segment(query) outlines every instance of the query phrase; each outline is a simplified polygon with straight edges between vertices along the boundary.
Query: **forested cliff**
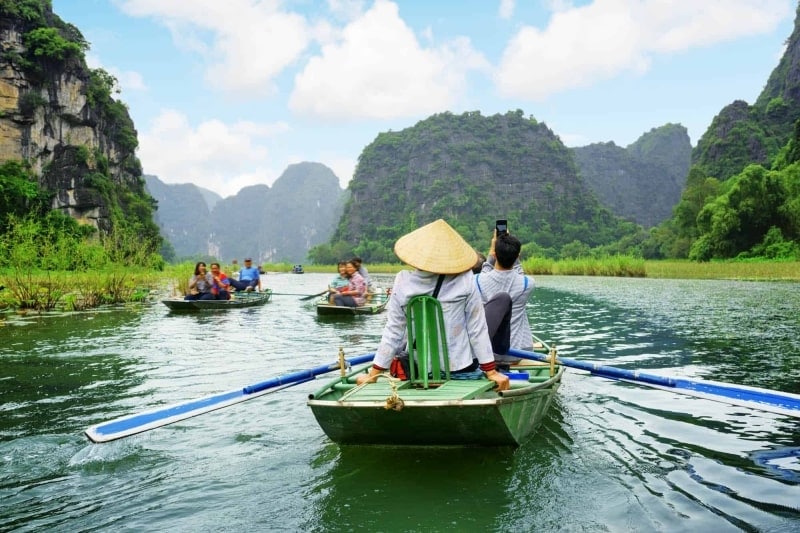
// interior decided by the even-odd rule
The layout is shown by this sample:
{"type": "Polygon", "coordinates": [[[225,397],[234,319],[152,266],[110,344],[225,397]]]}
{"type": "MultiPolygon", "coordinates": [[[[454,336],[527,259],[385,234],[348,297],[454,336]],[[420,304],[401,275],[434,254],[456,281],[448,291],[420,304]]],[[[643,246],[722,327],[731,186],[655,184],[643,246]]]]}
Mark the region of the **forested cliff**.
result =
{"type": "Polygon", "coordinates": [[[349,186],[351,194],[331,245],[313,250],[315,259],[341,254],[349,247],[370,261],[393,261],[392,244],[403,233],[438,218],[444,218],[478,249],[486,249],[495,218],[508,218],[510,230],[524,242],[534,242],[543,252],[552,253],[573,242],[592,247],[607,245],[637,231],[635,225],[622,220],[603,207],[579,175],[572,153],[548,127],[518,110],[487,117],[475,112],[461,114],[443,113],[432,116],[405,130],[380,134],[361,154],[354,177],[349,186]]]}
{"type": "Polygon", "coordinates": [[[793,31],[787,42],[787,48],[755,103],[750,105],[743,101],[736,101],[721,109],[692,152],[692,163],[684,191],[671,219],[654,228],[641,250],[648,258],[672,257],[702,260],[736,257],[800,258],[800,126],[800,9],[799,5],[793,31]]]}
{"type": "Polygon", "coordinates": [[[339,180],[328,167],[319,163],[304,162],[290,165],[271,187],[259,185],[244,188],[235,195],[223,199],[214,193],[191,184],[167,185],[154,176],[147,176],[147,188],[158,201],[159,207],[156,217],[163,234],[173,244],[177,257],[216,257],[228,260],[251,257],[259,264],[263,262],[304,262],[309,248],[327,241],[341,215],[346,194],[339,185],[339,180]]]}
{"type": "Polygon", "coordinates": [[[0,178],[5,197],[2,208],[3,229],[7,229],[8,215],[24,216],[33,213],[52,220],[51,209],[66,216],[58,225],[70,220],[79,222],[83,228],[61,229],[84,235],[93,230],[100,239],[113,239],[115,251],[122,254],[158,251],[162,239],[153,220],[154,200],[145,192],[141,165],[135,153],[138,143],[136,130],[124,104],[114,98],[115,79],[103,70],[87,68],[84,55],[89,46],[79,30],[54,14],[49,0],[0,0],[0,178]]]}
{"type": "Polygon", "coordinates": [[[596,194],[601,202],[615,213],[648,229],[670,218],[683,190],[690,165],[692,147],[686,128],[677,124],[668,124],[643,134],[638,140],[624,149],[613,142],[593,144],[572,149],[582,177],[596,194]]]}

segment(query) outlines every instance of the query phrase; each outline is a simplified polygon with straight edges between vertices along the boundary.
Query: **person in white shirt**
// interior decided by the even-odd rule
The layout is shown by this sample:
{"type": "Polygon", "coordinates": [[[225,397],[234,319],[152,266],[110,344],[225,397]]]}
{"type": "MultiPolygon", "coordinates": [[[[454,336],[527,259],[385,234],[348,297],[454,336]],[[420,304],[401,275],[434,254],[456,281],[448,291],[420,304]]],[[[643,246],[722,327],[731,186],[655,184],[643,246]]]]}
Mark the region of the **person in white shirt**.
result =
{"type": "Polygon", "coordinates": [[[369,374],[360,375],[357,379],[359,384],[375,381],[376,377],[389,368],[393,357],[406,347],[406,319],[405,308],[409,300],[415,295],[432,295],[439,283],[437,298],[441,303],[445,325],[451,374],[475,372],[479,368],[488,379],[495,382],[497,390],[509,389],[509,378],[497,371],[483,307],[471,270],[476,260],[475,250],[444,220],[440,219],[401,237],[395,244],[394,251],[398,258],[416,270],[399,272],[394,280],[392,296],[387,307],[387,321],[369,374]]]}
{"type": "MultiPolygon", "coordinates": [[[[510,348],[532,351],[533,347],[533,338],[526,310],[527,303],[534,286],[533,280],[525,275],[519,260],[521,244],[517,238],[508,233],[497,236],[495,232],[491,242],[489,254],[480,274],[475,275],[475,282],[483,302],[487,303],[498,294],[506,293],[510,296],[512,304],[510,322],[510,348]]],[[[500,364],[513,364],[519,362],[518,358],[496,355],[496,361],[500,364]]]]}

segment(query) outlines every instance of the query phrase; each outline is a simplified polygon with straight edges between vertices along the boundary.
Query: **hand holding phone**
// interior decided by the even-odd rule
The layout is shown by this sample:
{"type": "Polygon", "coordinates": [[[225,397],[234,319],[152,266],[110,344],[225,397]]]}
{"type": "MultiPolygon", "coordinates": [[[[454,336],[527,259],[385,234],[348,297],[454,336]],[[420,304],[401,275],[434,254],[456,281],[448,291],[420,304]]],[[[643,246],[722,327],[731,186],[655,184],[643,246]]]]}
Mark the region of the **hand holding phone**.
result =
{"type": "Polygon", "coordinates": [[[497,219],[496,222],[496,236],[498,237],[501,235],[508,233],[507,224],[507,220],[505,219],[497,219]]]}

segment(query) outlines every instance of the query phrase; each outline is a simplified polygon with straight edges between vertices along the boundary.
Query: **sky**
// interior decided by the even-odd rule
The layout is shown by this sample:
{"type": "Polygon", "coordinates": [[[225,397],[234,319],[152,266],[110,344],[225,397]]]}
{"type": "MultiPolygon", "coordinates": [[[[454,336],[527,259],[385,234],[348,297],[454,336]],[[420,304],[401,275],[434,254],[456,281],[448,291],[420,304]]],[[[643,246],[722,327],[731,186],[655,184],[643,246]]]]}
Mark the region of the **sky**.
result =
{"type": "Polygon", "coordinates": [[[73,0],[52,0],[53,10],[61,19],[77,26],[91,46],[86,59],[91,68],[103,68],[118,79],[118,98],[127,104],[138,133],[142,169],[168,183],[193,183],[227,197],[252,184],[272,185],[289,165],[309,160],[330,167],[345,188],[352,177],[360,154],[380,133],[409,128],[433,114],[479,111],[485,116],[517,110],[546,124],[569,147],[611,141],[624,148],[650,130],[671,122],[684,125],[694,146],[723,107],[738,99],[753,104],[783,53],[794,24],[797,0],[73,0]]]}

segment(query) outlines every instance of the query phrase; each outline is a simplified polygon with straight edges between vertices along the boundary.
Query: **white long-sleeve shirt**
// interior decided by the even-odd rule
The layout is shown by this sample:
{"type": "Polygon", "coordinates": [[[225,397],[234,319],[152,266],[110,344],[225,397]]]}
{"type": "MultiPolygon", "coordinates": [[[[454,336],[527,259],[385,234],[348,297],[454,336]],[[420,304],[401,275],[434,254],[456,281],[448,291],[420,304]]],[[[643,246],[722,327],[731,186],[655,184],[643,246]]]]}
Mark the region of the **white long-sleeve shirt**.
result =
{"type": "MultiPolygon", "coordinates": [[[[484,309],[474,281],[474,276],[471,271],[460,274],[446,276],[437,297],[442,307],[451,371],[458,371],[470,365],[474,357],[482,364],[493,362],[494,358],[485,318],[484,309]]],[[[387,307],[387,320],[379,346],[373,363],[382,368],[389,368],[392,359],[398,352],[406,347],[406,307],[409,300],[415,295],[432,295],[439,275],[419,270],[399,272],[394,281],[391,298],[387,307]]]]}
{"type": "Polygon", "coordinates": [[[526,306],[534,285],[533,279],[525,276],[518,259],[511,270],[503,271],[494,269],[495,258],[491,256],[483,265],[481,274],[476,275],[475,280],[478,286],[482,302],[486,303],[490,298],[499,292],[505,292],[509,294],[512,300],[512,312],[510,326],[511,332],[510,337],[510,347],[515,349],[532,350],[533,342],[531,329],[526,311],[526,306]]]}

